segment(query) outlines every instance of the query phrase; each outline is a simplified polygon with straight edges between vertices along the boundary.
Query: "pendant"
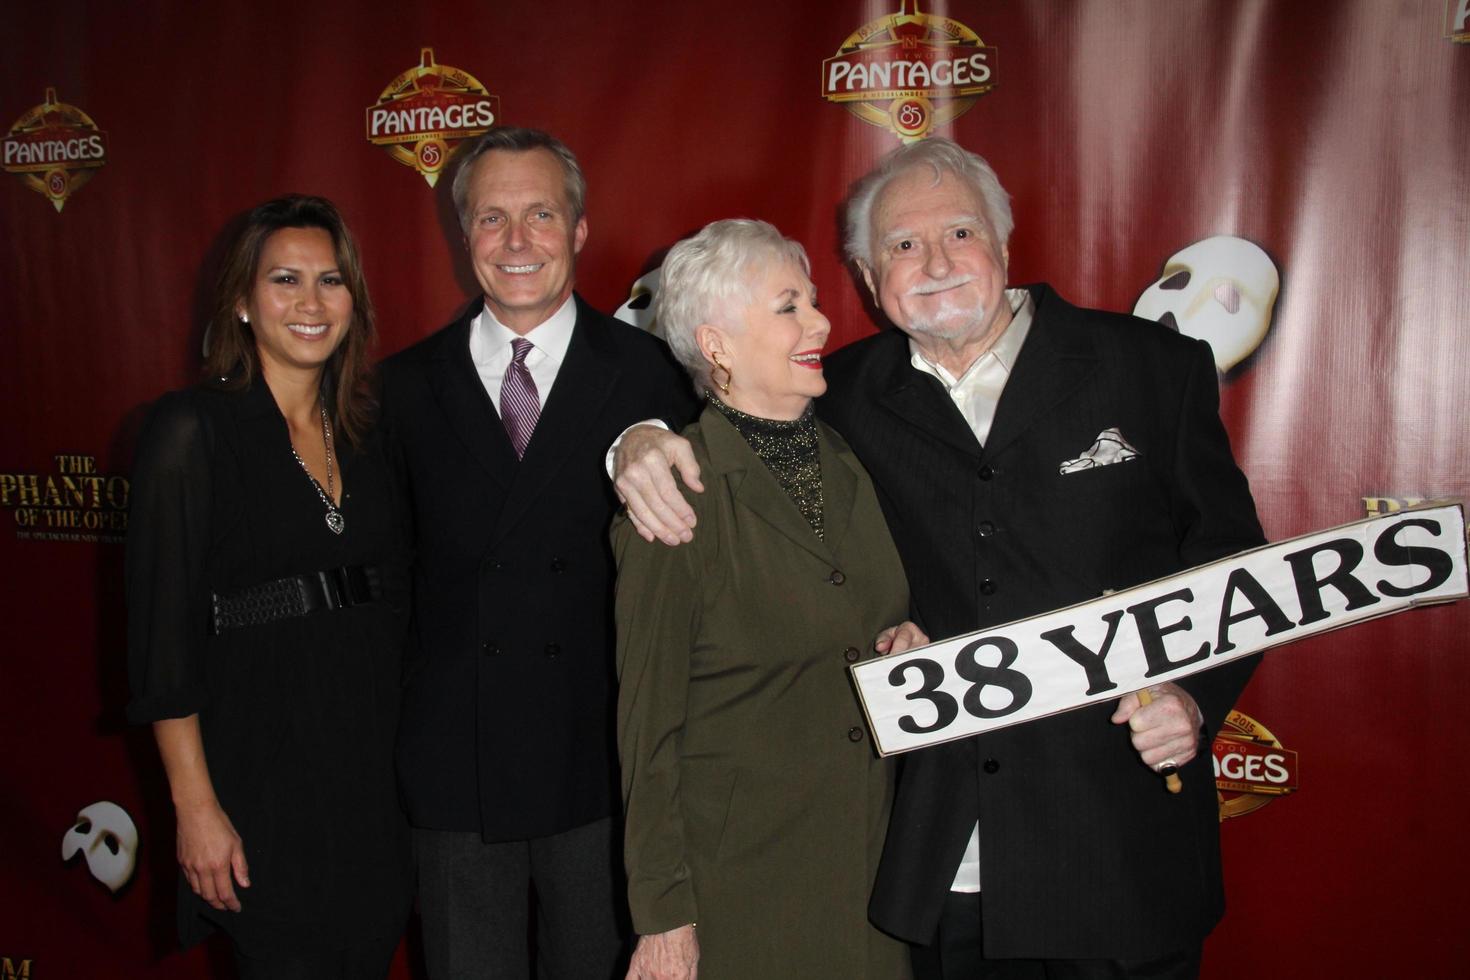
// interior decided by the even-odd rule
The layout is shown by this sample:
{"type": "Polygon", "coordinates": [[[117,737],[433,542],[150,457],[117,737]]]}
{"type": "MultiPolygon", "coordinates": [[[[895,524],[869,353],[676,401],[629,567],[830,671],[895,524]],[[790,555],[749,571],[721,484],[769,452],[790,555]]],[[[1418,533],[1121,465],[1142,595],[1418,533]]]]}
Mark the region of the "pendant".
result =
{"type": "Polygon", "coordinates": [[[334,509],[328,511],[325,520],[328,527],[334,534],[342,534],[345,528],[345,522],[341,513],[334,509]]]}

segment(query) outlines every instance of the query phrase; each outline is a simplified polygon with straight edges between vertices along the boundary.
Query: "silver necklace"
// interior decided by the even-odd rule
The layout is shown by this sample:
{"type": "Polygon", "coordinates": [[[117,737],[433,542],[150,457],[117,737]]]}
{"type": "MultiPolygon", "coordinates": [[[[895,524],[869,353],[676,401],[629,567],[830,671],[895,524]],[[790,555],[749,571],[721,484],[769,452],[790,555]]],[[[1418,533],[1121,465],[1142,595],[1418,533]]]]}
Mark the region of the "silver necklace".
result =
{"type": "Polygon", "coordinates": [[[326,508],[325,523],[334,534],[342,534],[345,528],[345,520],[337,507],[332,503],[333,477],[333,462],[331,433],[327,411],[323,403],[320,408],[326,464],[327,487],[325,491],[312,475],[303,461],[292,445],[291,452],[293,457],[300,466],[326,508]]]}

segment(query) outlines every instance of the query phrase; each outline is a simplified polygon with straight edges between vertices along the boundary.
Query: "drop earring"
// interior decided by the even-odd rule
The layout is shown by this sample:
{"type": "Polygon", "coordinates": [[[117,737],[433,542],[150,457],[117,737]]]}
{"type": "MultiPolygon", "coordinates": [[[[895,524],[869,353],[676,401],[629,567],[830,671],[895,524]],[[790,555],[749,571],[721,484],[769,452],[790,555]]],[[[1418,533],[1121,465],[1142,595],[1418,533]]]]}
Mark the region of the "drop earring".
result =
{"type": "Polygon", "coordinates": [[[733,374],[730,369],[722,364],[719,360],[717,355],[711,354],[711,358],[714,362],[716,370],[721,370],[725,372],[725,380],[722,382],[715,379],[713,372],[711,374],[711,381],[720,389],[723,394],[728,395],[730,390],[730,385],[733,380],[733,374]]]}

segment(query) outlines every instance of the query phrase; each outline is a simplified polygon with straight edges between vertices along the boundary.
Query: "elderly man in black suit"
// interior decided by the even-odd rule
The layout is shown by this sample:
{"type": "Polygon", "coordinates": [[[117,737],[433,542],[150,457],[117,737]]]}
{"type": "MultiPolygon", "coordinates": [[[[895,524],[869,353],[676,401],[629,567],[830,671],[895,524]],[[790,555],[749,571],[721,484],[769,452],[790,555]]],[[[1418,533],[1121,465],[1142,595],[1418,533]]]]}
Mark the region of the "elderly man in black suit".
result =
{"type": "MultiPolygon", "coordinates": [[[[881,309],[898,328],[852,344],[827,360],[828,391],[817,411],[847,439],[872,477],[910,580],[914,620],[932,637],[948,637],[1043,612],[1156,578],[1263,543],[1247,482],[1235,463],[1218,412],[1217,378],[1208,347],[1153,322],[1071,306],[1045,285],[1006,290],[1009,199],[986,162],[945,139],[932,139],[898,149],[857,186],[848,207],[848,251],[881,309]]],[[[1223,913],[1216,803],[1208,743],[1255,667],[1246,661],[1152,689],[1153,703],[1141,707],[1136,696],[917,752],[904,759],[893,817],[869,912],[875,924],[914,943],[916,974],[921,978],[1196,976],[1202,941],[1223,913]],[[1181,796],[1165,794],[1155,771],[1176,766],[1185,784],[1181,796]]],[[[674,543],[694,533],[668,470],[698,481],[684,447],[668,434],[646,426],[629,432],[618,447],[619,489],[645,534],[674,543]]]]}
{"type": "Polygon", "coordinates": [[[585,181],[574,155],[556,139],[534,130],[497,128],[466,149],[452,187],[467,249],[484,295],[457,320],[384,364],[384,415],[408,490],[416,546],[414,654],[408,667],[397,760],[400,782],[414,832],[425,955],[433,979],[529,977],[529,916],[534,894],[539,976],[601,980],[619,974],[628,934],[622,879],[614,721],[613,562],[607,532],[617,502],[602,473],[605,446],[629,422],[652,416],[683,425],[696,409],[687,381],[661,341],[595,311],[573,292],[576,259],[587,237],[585,181]]]}

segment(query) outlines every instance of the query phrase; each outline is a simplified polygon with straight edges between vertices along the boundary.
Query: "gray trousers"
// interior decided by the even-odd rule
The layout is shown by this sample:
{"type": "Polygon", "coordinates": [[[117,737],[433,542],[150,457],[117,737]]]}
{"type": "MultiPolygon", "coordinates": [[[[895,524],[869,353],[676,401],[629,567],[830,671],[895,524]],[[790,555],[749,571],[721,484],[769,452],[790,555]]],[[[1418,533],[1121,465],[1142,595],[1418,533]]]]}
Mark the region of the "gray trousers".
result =
{"type": "Polygon", "coordinates": [[[621,862],[620,834],[614,839],[612,820],[605,819],[556,835],[524,841],[486,843],[475,833],[413,829],[425,961],[430,980],[530,980],[532,956],[530,917],[533,898],[535,914],[534,958],[537,980],[621,980],[626,964],[630,935],[621,862]]]}

